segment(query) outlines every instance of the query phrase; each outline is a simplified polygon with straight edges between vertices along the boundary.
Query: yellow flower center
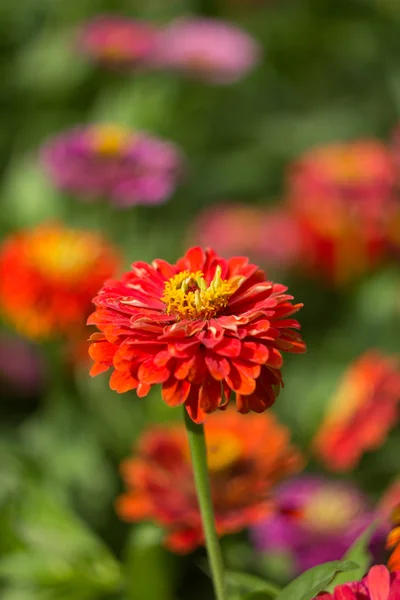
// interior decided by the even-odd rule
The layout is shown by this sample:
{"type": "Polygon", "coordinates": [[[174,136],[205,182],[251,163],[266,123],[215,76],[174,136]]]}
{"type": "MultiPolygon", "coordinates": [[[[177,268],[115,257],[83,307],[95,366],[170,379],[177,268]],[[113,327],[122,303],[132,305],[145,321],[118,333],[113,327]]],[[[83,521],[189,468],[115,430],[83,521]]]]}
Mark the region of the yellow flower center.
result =
{"type": "Polygon", "coordinates": [[[54,227],[39,230],[31,239],[28,244],[28,251],[30,260],[34,263],[36,268],[48,279],[73,282],[79,280],[90,267],[97,256],[97,252],[96,244],[92,235],[86,235],[73,230],[62,230],[54,227]]]}
{"type": "Polygon", "coordinates": [[[221,279],[221,269],[218,265],[213,279],[208,286],[201,271],[195,272],[184,271],[179,273],[166,282],[163,295],[161,299],[166,305],[166,313],[174,315],[178,319],[184,319],[191,320],[200,318],[205,319],[209,319],[220,313],[227,305],[230,297],[240,284],[241,278],[237,277],[230,280],[225,280],[221,279]]]}
{"type": "Polygon", "coordinates": [[[207,460],[208,466],[211,471],[220,471],[230,466],[239,459],[243,451],[241,441],[234,434],[227,432],[212,432],[211,434],[207,434],[207,460]]]}
{"type": "Polygon", "coordinates": [[[310,500],[305,509],[304,516],[308,526],[317,531],[327,533],[333,533],[347,528],[348,524],[356,517],[359,509],[357,499],[347,492],[332,488],[319,491],[310,500]]]}
{"type": "Polygon", "coordinates": [[[95,152],[101,155],[108,156],[115,156],[125,149],[132,138],[132,133],[122,127],[115,125],[103,125],[92,128],[89,134],[91,146],[95,152]]]}

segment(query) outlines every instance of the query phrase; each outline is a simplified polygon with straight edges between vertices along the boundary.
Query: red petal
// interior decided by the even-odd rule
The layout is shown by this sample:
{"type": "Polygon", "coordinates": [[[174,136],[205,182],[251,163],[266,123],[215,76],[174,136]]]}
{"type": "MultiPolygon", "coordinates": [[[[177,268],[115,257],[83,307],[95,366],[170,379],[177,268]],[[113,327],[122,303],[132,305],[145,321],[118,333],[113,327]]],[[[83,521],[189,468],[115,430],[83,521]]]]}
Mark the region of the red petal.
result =
{"type": "Polygon", "coordinates": [[[90,376],[93,377],[97,376],[97,375],[102,373],[108,370],[110,367],[106,365],[104,365],[100,363],[94,363],[91,368],[90,371],[90,376]]]}
{"type": "Polygon", "coordinates": [[[205,358],[205,362],[210,373],[212,377],[216,380],[220,381],[224,379],[229,374],[230,370],[230,366],[228,361],[224,358],[219,357],[215,354],[206,354],[205,358]]]}
{"type": "Polygon", "coordinates": [[[183,257],[177,263],[178,271],[183,270],[187,270],[191,272],[203,271],[204,264],[206,259],[205,253],[201,247],[194,247],[189,249],[183,257]]]}
{"type": "Polygon", "coordinates": [[[182,380],[187,378],[191,369],[195,362],[195,357],[193,357],[188,360],[183,360],[178,362],[178,365],[174,373],[175,378],[179,380],[182,380]]]}
{"type": "Polygon", "coordinates": [[[146,397],[152,386],[141,382],[139,382],[136,390],[137,396],[140,398],[146,397]]]}
{"type": "Polygon", "coordinates": [[[154,364],[153,357],[143,362],[140,366],[138,372],[138,378],[141,382],[149,384],[156,384],[165,382],[169,378],[170,374],[170,370],[164,366],[158,367],[154,364]]]}
{"type": "Polygon", "coordinates": [[[120,371],[114,370],[111,376],[110,381],[110,388],[115,391],[119,393],[124,393],[137,387],[138,381],[132,377],[128,371],[120,371]]]}
{"type": "Polygon", "coordinates": [[[283,360],[282,356],[279,351],[275,348],[270,348],[269,351],[269,356],[267,364],[272,368],[276,369],[280,369],[281,368],[283,364],[283,360]]]}
{"type": "Polygon", "coordinates": [[[201,336],[201,340],[202,344],[208,348],[212,348],[216,346],[223,338],[224,334],[224,330],[222,326],[215,319],[211,319],[208,324],[207,328],[203,335],[201,336]]]}
{"type": "Polygon", "coordinates": [[[206,420],[206,415],[200,407],[199,398],[199,386],[195,385],[192,385],[187,399],[185,403],[185,407],[190,417],[194,422],[198,423],[202,423],[206,420]]]}
{"type": "Polygon", "coordinates": [[[240,368],[240,371],[236,364],[231,364],[230,374],[226,377],[226,381],[231,389],[239,393],[239,394],[248,395],[254,392],[256,385],[255,380],[252,376],[252,369],[244,369],[240,368]]]}
{"type": "Polygon", "coordinates": [[[240,355],[241,347],[241,342],[239,339],[226,336],[214,347],[214,352],[220,355],[230,357],[236,357],[240,355]]]}
{"type": "Polygon", "coordinates": [[[242,351],[240,357],[245,360],[259,364],[263,364],[266,363],[270,356],[270,352],[266,346],[262,343],[248,342],[243,342],[242,347],[242,351]]]}
{"type": "Polygon", "coordinates": [[[388,569],[383,565],[377,565],[371,568],[366,578],[371,600],[388,600],[390,587],[390,575],[388,569]]]}
{"type": "Polygon", "coordinates": [[[112,366],[114,356],[119,347],[106,341],[100,342],[95,342],[90,345],[88,350],[91,358],[97,362],[110,366],[112,366]]]}
{"type": "Polygon", "coordinates": [[[177,406],[183,404],[186,400],[190,392],[191,384],[187,380],[181,381],[176,380],[173,376],[169,380],[162,385],[162,397],[164,401],[170,406],[177,406]]]}
{"type": "Polygon", "coordinates": [[[204,412],[209,413],[215,411],[221,403],[222,393],[222,387],[220,382],[212,378],[207,377],[200,388],[199,393],[199,403],[201,408],[204,412]]]}

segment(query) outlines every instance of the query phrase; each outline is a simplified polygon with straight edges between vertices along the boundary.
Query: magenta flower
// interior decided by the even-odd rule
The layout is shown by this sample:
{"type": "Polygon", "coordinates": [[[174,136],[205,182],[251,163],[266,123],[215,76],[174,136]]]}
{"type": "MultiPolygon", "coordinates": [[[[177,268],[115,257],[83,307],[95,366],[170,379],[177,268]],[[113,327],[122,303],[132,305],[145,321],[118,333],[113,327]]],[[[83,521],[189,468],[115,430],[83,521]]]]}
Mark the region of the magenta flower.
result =
{"type": "Polygon", "coordinates": [[[131,67],[150,65],[152,55],[155,49],[159,33],[157,29],[148,23],[115,16],[102,15],[95,18],[82,27],[78,35],[78,48],[92,60],[114,66],[131,67]]]}
{"type": "Polygon", "coordinates": [[[110,199],[116,206],[123,207],[139,204],[153,205],[165,202],[173,193],[177,185],[182,169],[181,155],[173,144],[150,136],[143,132],[133,132],[115,125],[91,125],[91,126],[74,129],[58,136],[47,143],[42,152],[43,164],[54,185],[64,191],[69,192],[89,201],[101,197],[110,199]]]}
{"type": "Polygon", "coordinates": [[[156,62],[159,66],[181,71],[212,83],[225,84],[234,82],[242,78],[256,63],[260,54],[259,46],[249,35],[240,29],[228,23],[216,20],[196,18],[182,19],[177,20],[159,34],[156,62]]]}
{"type": "MultiPolygon", "coordinates": [[[[354,484],[315,476],[301,476],[281,486],[276,493],[277,513],[253,528],[251,534],[256,547],[260,551],[279,551],[288,552],[293,561],[295,572],[301,572],[321,563],[341,559],[347,550],[364,529],[377,517],[377,512],[370,508],[367,500],[354,484]]],[[[373,538],[371,549],[377,554],[380,548],[384,548],[386,529],[383,525],[373,538]]]]}
{"type": "Polygon", "coordinates": [[[312,600],[400,600],[400,571],[389,573],[388,569],[383,565],[377,565],[372,567],[364,578],[360,581],[348,583],[336,586],[332,593],[327,592],[323,592],[312,600]]]}

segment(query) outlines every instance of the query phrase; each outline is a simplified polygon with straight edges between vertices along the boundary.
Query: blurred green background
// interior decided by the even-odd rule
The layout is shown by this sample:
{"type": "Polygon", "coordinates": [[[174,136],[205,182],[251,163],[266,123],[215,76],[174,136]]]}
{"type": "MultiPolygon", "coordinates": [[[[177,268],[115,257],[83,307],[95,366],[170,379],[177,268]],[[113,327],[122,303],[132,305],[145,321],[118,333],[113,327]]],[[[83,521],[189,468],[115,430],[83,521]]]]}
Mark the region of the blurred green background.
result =
{"type": "MultiPolygon", "coordinates": [[[[239,84],[217,87],[161,73],[127,75],[92,66],[73,49],[75,27],[102,12],[152,19],[159,24],[179,15],[203,11],[201,2],[150,0],[146,3],[86,0],[2,0],[0,7],[0,233],[3,237],[16,230],[56,218],[68,224],[103,230],[123,251],[126,267],[135,260],[150,260],[158,256],[172,261],[182,254],[187,228],[202,208],[226,199],[254,204],[274,203],[282,196],[284,171],[289,161],[313,145],[373,136],[387,141],[400,113],[400,3],[396,0],[261,0],[256,4],[242,0],[214,0],[213,14],[241,25],[262,43],[264,54],[261,64],[239,84]],[[119,212],[103,204],[84,204],[55,192],[38,166],[38,147],[51,135],[78,124],[112,121],[143,129],[181,144],[187,158],[188,171],[184,182],[171,201],[157,208],[138,207],[119,212]]],[[[118,521],[112,505],[122,487],[117,464],[130,453],[133,442],[146,422],[180,418],[180,413],[163,405],[156,391],[146,400],[137,400],[133,394],[119,396],[108,389],[107,375],[90,381],[85,367],[62,379],[48,367],[47,384],[38,398],[22,399],[9,390],[1,397],[0,488],[0,600],[110,600],[203,599],[212,597],[210,583],[204,571],[205,557],[203,549],[185,558],[171,556],[159,546],[160,532],[151,525],[131,527],[118,521]]],[[[284,276],[294,297],[305,304],[300,316],[309,350],[305,357],[287,357],[284,369],[285,388],[274,408],[282,422],[292,427],[294,440],[305,450],[323,415],[325,404],[347,364],[370,346],[389,352],[398,351],[400,290],[398,266],[393,265],[342,291],[329,290],[318,282],[284,276]]],[[[398,470],[400,438],[397,430],[377,453],[365,457],[357,471],[349,476],[377,499],[398,470]]],[[[223,540],[230,566],[260,571],[244,536],[223,540]]],[[[43,355],[53,355],[56,349],[42,348],[43,355]]]]}

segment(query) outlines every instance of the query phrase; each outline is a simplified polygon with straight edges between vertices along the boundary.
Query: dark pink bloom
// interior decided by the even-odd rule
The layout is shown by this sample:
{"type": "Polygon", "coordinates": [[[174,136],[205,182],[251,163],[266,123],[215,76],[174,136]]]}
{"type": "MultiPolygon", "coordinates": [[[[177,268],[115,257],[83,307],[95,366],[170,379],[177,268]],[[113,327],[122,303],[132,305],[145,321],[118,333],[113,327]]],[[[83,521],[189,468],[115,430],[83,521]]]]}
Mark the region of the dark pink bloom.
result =
{"type": "MultiPolygon", "coordinates": [[[[341,559],[350,546],[366,527],[373,522],[377,515],[377,511],[371,508],[367,499],[355,485],[349,482],[326,479],[322,477],[306,475],[295,478],[281,485],[276,491],[275,496],[276,512],[263,522],[253,527],[252,537],[257,548],[261,551],[283,551],[289,553],[293,562],[295,571],[301,572],[321,563],[341,559]]],[[[382,527],[374,537],[371,548],[378,554],[377,550],[383,550],[388,527],[382,527]]]]}
{"type": "Polygon", "coordinates": [[[95,18],[82,27],[78,36],[78,48],[94,61],[114,66],[131,67],[150,64],[152,55],[155,49],[157,39],[159,31],[149,23],[115,16],[102,15],[95,18]]]}
{"type": "Polygon", "coordinates": [[[42,152],[43,164],[55,186],[87,200],[107,198],[120,208],[138,204],[146,204],[150,205],[163,203],[172,195],[178,182],[182,167],[182,159],[176,147],[171,143],[150,136],[146,133],[127,130],[117,125],[103,125],[99,124],[73,129],[54,138],[47,143],[42,152]]]}
{"type": "Polygon", "coordinates": [[[241,79],[256,63],[260,54],[259,46],[252,37],[240,29],[229,23],[212,19],[198,18],[183,18],[175,21],[159,35],[157,56],[156,60],[160,66],[182,71],[186,73],[212,83],[227,84],[241,79]]]}

